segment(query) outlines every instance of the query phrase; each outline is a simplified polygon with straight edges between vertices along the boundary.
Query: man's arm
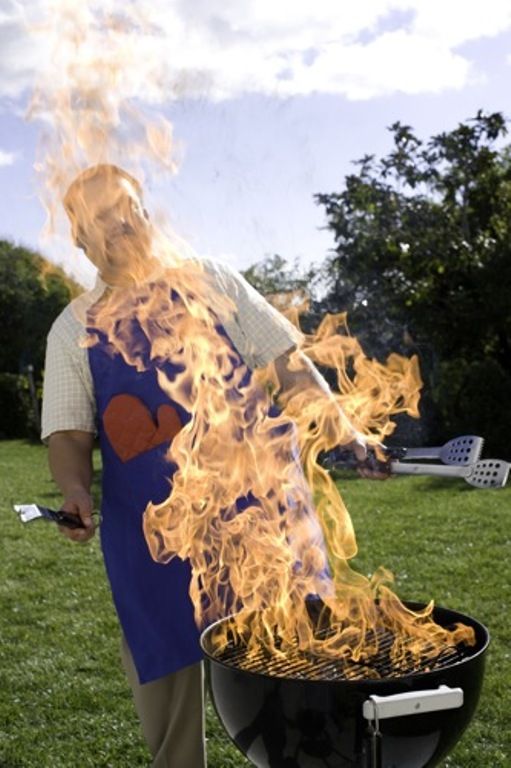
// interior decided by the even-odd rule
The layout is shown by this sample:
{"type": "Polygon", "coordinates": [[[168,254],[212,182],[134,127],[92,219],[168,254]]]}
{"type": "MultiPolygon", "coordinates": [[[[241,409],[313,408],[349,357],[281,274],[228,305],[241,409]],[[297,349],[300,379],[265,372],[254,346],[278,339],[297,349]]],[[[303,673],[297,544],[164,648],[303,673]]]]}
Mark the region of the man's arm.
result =
{"type": "Polygon", "coordinates": [[[334,412],[339,420],[337,424],[333,426],[334,434],[343,434],[345,439],[343,442],[344,446],[352,451],[361,465],[358,471],[361,476],[370,478],[383,479],[388,478],[388,473],[372,469],[361,464],[367,459],[367,448],[364,436],[354,428],[346,415],[337,404],[328,384],[309,358],[302,352],[292,348],[287,352],[279,357],[273,362],[281,390],[285,394],[310,391],[316,399],[333,405],[334,412]],[[292,364],[291,357],[297,356],[292,364]]]}
{"type": "Polygon", "coordinates": [[[286,353],[277,358],[274,362],[275,369],[282,392],[288,394],[294,391],[300,392],[311,391],[315,398],[334,404],[336,413],[339,419],[339,428],[347,439],[345,445],[354,452],[358,460],[364,461],[367,455],[367,451],[363,435],[356,431],[340,407],[335,403],[333,395],[328,384],[309,358],[304,353],[291,349],[286,353]],[[291,355],[299,362],[299,368],[291,363],[291,355]]]}
{"type": "MultiPolygon", "coordinates": [[[[272,361],[283,393],[310,391],[315,400],[319,399],[332,408],[335,423],[331,425],[336,438],[342,432],[343,444],[352,450],[359,461],[363,462],[368,455],[364,436],[355,430],[337,403],[327,383],[306,355],[295,351],[303,339],[302,334],[237,272],[224,264],[205,263],[219,293],[225,293],[237,308],[234,318],[228,317],[225,322],[226,329],[249,368],[263,369],[272,361]],[[290,362],[294,352],[300,359],[299,371],[290,362]]],[[[358,471],[362,476],[384,478],[386,474],[361,466],[358,471]]],[[[329,427],[325,419],[324,428],[329,427]]]]}
{"type": "Polygon", "coordinates": [[[92,519],[93,503],[90,493],[92,478],[92,452],[94,440],[94,435],[89,432],[71,430],[52,433],[49,438],[49,463],[52,476],[64,496],[64,501],[60,509],[80,517],[85,529],[71,529],[60,526],[60,530],[70,539],[76,541],[86,541],[94,535],[94,524],[92,519]]]}

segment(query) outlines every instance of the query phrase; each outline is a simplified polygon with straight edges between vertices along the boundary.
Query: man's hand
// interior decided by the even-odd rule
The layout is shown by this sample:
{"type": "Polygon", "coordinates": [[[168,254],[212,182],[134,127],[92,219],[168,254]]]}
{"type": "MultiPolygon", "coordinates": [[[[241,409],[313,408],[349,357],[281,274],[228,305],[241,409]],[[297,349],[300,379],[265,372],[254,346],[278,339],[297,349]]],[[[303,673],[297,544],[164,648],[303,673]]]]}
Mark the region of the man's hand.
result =
{"type": "Polygon", "coordinates": [[[368,454],[367,445],[363,435],[356,433],[354,439],[344,447],[352,451],[358,463],[357,470],[360,476],[366,478],[384,480],[390,478],[390,470],[384,462],[378,461],[374,454],[368,454]]]}
{"type": "Polygon", "coordinates": [[[358,462],[362,463],[366,461],[368,455],[366,442],[364,438],[359,432],[355,433],[352,441],[348,443],[345,447],[353,453],[358,462]]]}
{"type": "Polygon", "coordinates": [[[84,542],[89,540],[94,536],[95,530],[95,525],[92,518],[93,508],[93,500],[89,493],[83,489],[77,489],[68,493],[60,509],[78,517],[81,521],[84,527],[74,529],[64,526],[59,526],[59,530],[68,538],[73,541],[84,542]]]}
{"type": "MultiPolygon", "coordinates": [[[[292,349],[274,361],[275,370],[282,392],[299,391],[307,390],[314,393],[319,402],[323,401],[331,405],[335,402],[331,391],[327,383],[306,355],[297,352],[302,365],[298,367],[290,365],[290,356],[294,350],[292,349]]],[[[368,457],[366,440],[363,434],[355,430],[341,409],[335,404],[334,418],[329,420],[325,418],[322,425],[323,430],[332,431],[328,438],[331,444],[339,430],[339,424],[344,423],[344,431],[347,437],[352,439],[339,446],[352,451],[359,465],[357,469],[360,476],[372,479],[387,479],[390,473],[386,469],[385,464],[368,457]]]]}

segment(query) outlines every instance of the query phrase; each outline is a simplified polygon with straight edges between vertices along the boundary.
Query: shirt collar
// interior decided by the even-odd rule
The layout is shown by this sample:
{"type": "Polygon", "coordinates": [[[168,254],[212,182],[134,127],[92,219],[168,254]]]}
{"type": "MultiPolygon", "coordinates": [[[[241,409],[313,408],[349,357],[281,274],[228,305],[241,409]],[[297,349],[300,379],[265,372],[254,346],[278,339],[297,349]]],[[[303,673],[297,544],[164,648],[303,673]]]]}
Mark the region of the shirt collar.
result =
{"type": "Polygon", "coordinates": [[[104,289],[105,288],[107,284],[102,278],[98,272],[96,275],[95,284],[94,288],[96,288],[100,287],[104,289]]]}
{"type": "Polygon", "coordinates": [[[93,301],[99,300],[106,290],[111,287],[100,277],[99,272],[96,277],[95,284],[90,294],[93,301]]]}

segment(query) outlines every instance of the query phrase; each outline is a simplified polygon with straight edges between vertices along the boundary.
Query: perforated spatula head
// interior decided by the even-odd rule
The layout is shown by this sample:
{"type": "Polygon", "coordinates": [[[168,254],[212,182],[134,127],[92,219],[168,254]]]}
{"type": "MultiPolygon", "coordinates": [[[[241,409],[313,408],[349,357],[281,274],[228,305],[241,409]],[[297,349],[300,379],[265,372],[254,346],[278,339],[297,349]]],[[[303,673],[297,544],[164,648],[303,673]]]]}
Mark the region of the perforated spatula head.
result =
{"type": "Polygon", "coordinates": [[[471,472],[465,476],[465,480],[474,487],[481,488],[501,488],[506,485],[511,465],[508,463],[498,459],[487,459],[476,462],[472,468],[471,472]]]}
{"type": "Polygon", "coordinates": [[[444,464],[465,466],[477,463],[481,455],[485,440],[481,437],[470,435],[455,438],[449,441],[442,446],[439,457],[444,464]]]}

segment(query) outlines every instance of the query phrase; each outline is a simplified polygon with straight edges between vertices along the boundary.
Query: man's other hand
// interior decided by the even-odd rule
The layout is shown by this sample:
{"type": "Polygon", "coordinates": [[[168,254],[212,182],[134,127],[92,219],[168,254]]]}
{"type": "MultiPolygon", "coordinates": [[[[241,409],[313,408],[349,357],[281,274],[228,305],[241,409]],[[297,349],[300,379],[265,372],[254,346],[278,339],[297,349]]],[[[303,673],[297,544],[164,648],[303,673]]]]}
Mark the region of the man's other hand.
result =
{"type": "Polygon", "coordinates": [[[383,480],[388,479],[390,475],[390,468],[389,464],[378,460],[372,451],[368,452],[366,441],[360,433],[356,433],[354,439],[344,447],[352,451],[358,463],[357,470],[359,475],[365,478],[383,480]]]}
{"type": "Polygon", "coordinates": [[[84,527],[74,529],[59,525],[59,529],[68,539],[79,542],[84,542],[89,540],[94,536],[95,530],[95,524],[92,517],[93,511],[93,500],[89,493],[82,489],[77,489],[68,493],[61,507],[61,510],[78,517],[84,527]]]}

